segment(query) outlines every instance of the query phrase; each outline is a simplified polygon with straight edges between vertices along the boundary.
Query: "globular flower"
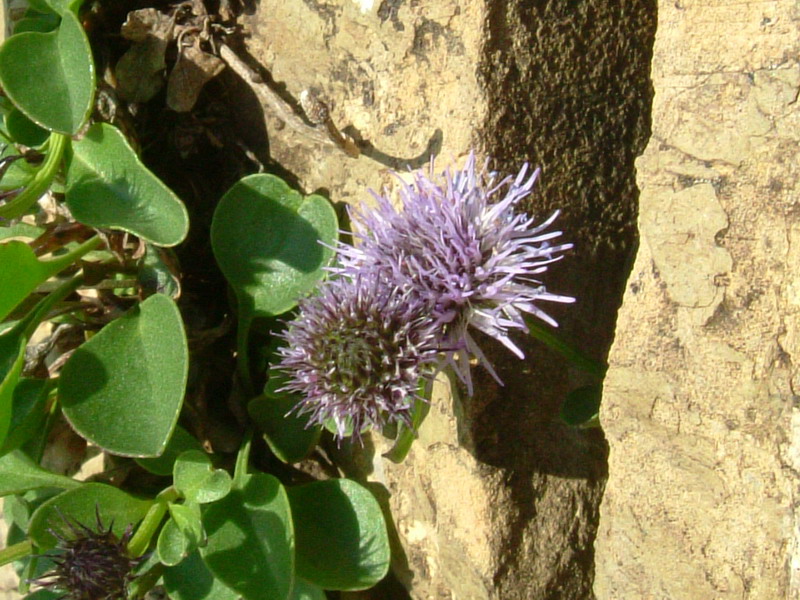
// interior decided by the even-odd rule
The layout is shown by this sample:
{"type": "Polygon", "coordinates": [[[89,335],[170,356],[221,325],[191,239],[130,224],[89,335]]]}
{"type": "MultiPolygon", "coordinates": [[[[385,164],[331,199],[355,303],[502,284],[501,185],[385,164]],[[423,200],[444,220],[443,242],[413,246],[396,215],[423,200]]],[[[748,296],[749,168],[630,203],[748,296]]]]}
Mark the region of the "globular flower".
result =
{"type": "Polygon", "coordinates": [[[540,170],[528,175],[528,165],[524,165],[517,176],[499,179],[485,168],[478,170],[472,153],[461,171],[445,171],[443,186],[418,173],[411,185],[404,183],[400,192],[401,208],[397,210],[387,195],[373,194],[377,202],[377,208],[362,207],[351,212],[357,246],[340,245],[338,249],[339,267],[333,270],[344,277],[368,271],[385,280],[407,297],[415,297],[428,307],[428,312],[439,333],[439,346],[472,393],[469,359],[475,357],[500,382],[490,363],[471,335],[470,328],[476,329],[498,340],[522,359],[524,354],[509,337],[509,330],[527,330],[523,313],[532,315],[554,326],[558,325],[538,304],[543,301],[570,303],[574,298],[548,292],[539,277],[573,245],[553,242],[562,232],[548,230],[558,216],[558,210],[539,225],[519,209],[519,202],[529,194],[540,170]]]}
{"type": "Polygon", "coordinates": [[[433,320],[427,314],[425,305],[409,290],[399,290],[373,274],[359,273],[330,279],[322,284],[316,294],[300,301],[298,314],[282,335],[286,343],[280,350],[281,360],[277,368],[288,377],[284,390],[300,393],[303,398],[294,409],[297,414],[309,414],[309,424],[321,424],[331,419],[335,424],[339,440],[346,436],[350,427],[357,440],[365,428],[372,426],[379,428],[392,421],[411,427],[411,413],[419,394],[420,380],[431,375],[438,360],[438,340],[433,320]]]}
{"type": "Polygon", "coordinates": [[[132,534],[132,526],[119,538],[112,532],[112,525],[104,529],[98,510],[97,517],[96,530],[61,515],[66,528],[66,532],[50,528],[50,532],[58,541],[56,552],[45,555],[53,560],[55,568],[31,582],[64,594],[61,598],[68,600],[124,600],[128,598],[128,585],[134,578],[135,568],[140,564],[141,559],[129,557],[127,546],[132,534]]]}

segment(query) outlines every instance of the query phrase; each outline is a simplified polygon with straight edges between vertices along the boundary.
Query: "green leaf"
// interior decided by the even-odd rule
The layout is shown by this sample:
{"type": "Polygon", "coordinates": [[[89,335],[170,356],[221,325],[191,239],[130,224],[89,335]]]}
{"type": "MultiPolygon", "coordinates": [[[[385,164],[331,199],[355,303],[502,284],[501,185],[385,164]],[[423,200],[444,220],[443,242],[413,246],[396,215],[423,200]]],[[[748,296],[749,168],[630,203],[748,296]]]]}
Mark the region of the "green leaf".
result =
{"type": "Polygon", "coordinates": [[[241,179],[223,196],[215,211],[211,231],[212,248],[222,271],[235,291],[243,312],[253,316],[272,316],[280,314],[294,307],[298,299],[312,290],[323,275],[322,269],[329,263],[333,254],[332,248],[321,245],[320,241],[332,247],[337,237],[338,222],[333,208],[325,198],[315,195],[305,197],[290,188],[284,181],[273,175],[256,174],[241,179]]]}
{"type": "Polygon", "coordinates": [[[275,477],[261,472],[246,477],[242,488],[233,490],[223,499],[206,507],[203,514],[203,522],[209,543],[200,551],[204,561],[214,575],[246,600],[286,600],[289,596],[294,575],[293,529],[288,500],[285,489],[275,477]]]}
{"type": "Polygon", "coordinates": [[[573,391],[568,394],[561,407],[559,417],[566,424],[573,427],[586,428],[599,426],[598,414],[602,397],[602,384],[584,386],[573,391]]]}
{"type": "Polygon", "coordinates": [[[77,17],[71,12],[65,12],[57,30],[48,33],[32,32],[19,33],[8,38],[0,49],[0,85],[11,100],[28,118],[45,129],[69,135],[76,134],[86,122],[93,104],[95,85],[94,65],[89,42],[77,17]]]}
{"type": "Polygon", "coordinates": [[[63,368],[59,383],[59,392],[65,416],[80,435],[109,452],[124,456],[153,457],[162,453],[174,429],[182,404],[188,370],[188,350],[182,321],[176,305],[169,297],[158,294],[150,297],[121,317],[110,323],[75,351],[63,368]]]}
{"type": "Polygon", "coordinates": [[[174,471],[174,484],[179,493],[190,502],[205,503],[214,502],[222,498],[230,492],[232,481],[230,475],[222,469],[214,469],[210,459],[205,453],[195,450],[189,450],[182,453],[175,462],[174,471]]]}
{"type": "Polygon", "coordinates": [[[68,136],[58,133],[52,133],[45,145],[46,154],[44,163],[34,172],[32,178],[26,182],[23,190],[6,203],[0,206],[0,217],[8,219],[20,217],[31,209],[42,195],[48,190],[61,166],[61,160],[69,140],[68,136]]]}
{"type": "Polygon", "coordinates": [[[160,562],[167,566],[173,566],[177,565],[193,551],[196,547],[178,526],[174,519],[171,518],[166,521],[159,533],[156,547],[160,562]]]}
{"type": "Polygon", "coordinates": [[[51,12],[47,14],[38,14],[24,17],[15,23],[13,27],[13,33],[16,34],[27,32],[35,32],[46,33],[51,32],[57,29],[60,21],[59,17],[51,12]]]}
{"type": "Polygon", "coordinates": [[[10,425],[13,402],[13,394],[23,368],[25,357],[25,347],[31,334],[52,307],[75,289],[82,280],[80,276],[76,276],[61,285],[50,294],[38,302],[34,308],[22,319],[7,329],[0,333],[0,446],[4,443],[10,425]]]}
{"type": "Polygon", "coordinates": [[[33,460],[20,450],[15,450],[0,458],[0,496],[23,493],[29,490],[51,487],[66,489],[78,488],[82,484],[70,478],[50,472],[37,465],[33,460]]]}
{"type": "Polygon", "coordinates": [[[308,421],[306,416],[285,415],[298,403],[298,397],[292,394],[284,393],[279,394],[274,393],[269,396],[265,395],[259,396],[251,400],[248,404],[248,413],[258,429],[263,432],[265,440],[275,455],[285,463],[295,463],[306,457],[317,444],[320,436],[321,427],[307,427],[308,421]]]}
{"type": "Polygon", "coordinates": [[[51,10],[52,10],[62,16],[65,11],[70,11],[77,14],[79,8],[84,2],[84,0],[44,0],[51,10]]]}
{"type": "Polygon", "coordinates": [[[5,227],[0,227],[0,241],[6,240],[10,238],[23,237],[29,239],[34,239],[40,236],[46,229],[20,221],[5,227]]]}
{"type": "Polygon", "coordinates": [[[165,589],[172,600],[237,600],[239,595],[225,585],[213,575],[201,558],[199,552],[194,552],[179,564],[165,570],[163,576],[165,589]]]}
{"type": "Polygon", "coordinates": [[[188,501],[184,504],[169,503],[169,511],[172,519],[183,534],[195,547],[205,542],[204,532],[201,517],[200,505],[195,502],[188,501]]]}
{"type": "Polygon", "coordinates": [[[104,528],[111,527],[116,536],[121,537],[128,526],[139,524],[153,502],[139,499],[117,488],[99,483],[84,483],[79,487],[65,492],[45,502],[32,515],[28,533],[31,539],[40,550],[48,550],[56,545],[56,538],[47,530],[53,528],[57,531],[65,527],[61,514],[92,529],[97,529],[97,514],[99,513],[104,528]]]}
{"type": "Polygon", "coordinates": [[[135,461],[146,470],[157,475],[166,476],[172,476],[175,462],[179,455],[186,450],[197,450],[202,452],[202,444],[179,425],[177,425],[164,451],[159,457],[151,458],[136,458],[135,461]]]}
{"type": "Polygon", "coordinates": [[[28,338],[14,335],[16,327],[9,332],[4,332],[0,337],[0,442],[4,443],[10,427],[12,417],[14,392],[21,375],[25,360],[25,348],[28,338]]]}
{"type": "Polygon", "coordinates": [[[359,590],[371,587],[381,580],[389,570],[390,550],[387,529],[380,506],[368,490],[352,480],[333,478],[287,489],[295,528],[296,560],[296,571],[299,576],[324,589],[333,590],[359,590]]]}
{"type": "Polygon", "coordinates": [[[16,142],[32,148],[42,145],[49,138],[49,131],[42,128],[32,121],[19,110],[15,108],[5,117],[5,123],[8,133],[12,138],[16,142]]]}
{"type": "Polygon", "coordinates": [[[77,249],[62,255],[45,260],[39,260],[29,245],[20,241],[12,241],[0,244],[0,298],[0,320],[4,319],[31,293],[41,284],[75,262],[82,256],[98,246],[101,241],[99,237],[94,237],[80,245],[77,249]]]}
{"type": "Polygon", "coordinates": [[[92,125],[82,139],[72,144],[72,154],[68,162],[66,192],[66,202],[75,219],[92,227],[116,229],[132,233],[145,240],[160,246],[175,246],[186,237],[189,226],[188,214],[183,203],[164,183],[145,167],[120,131],[105,122],[92,125]]]}
{"type": "Polygon", "coordinates": [[[9,433],[5,441],[0,447],[0,456],[4,455],[22,445],[40,431],[45,421],[47,414],[45,409],[51,382],[43,379],[20,379],[13,393],[12,412],[9,433]]]}

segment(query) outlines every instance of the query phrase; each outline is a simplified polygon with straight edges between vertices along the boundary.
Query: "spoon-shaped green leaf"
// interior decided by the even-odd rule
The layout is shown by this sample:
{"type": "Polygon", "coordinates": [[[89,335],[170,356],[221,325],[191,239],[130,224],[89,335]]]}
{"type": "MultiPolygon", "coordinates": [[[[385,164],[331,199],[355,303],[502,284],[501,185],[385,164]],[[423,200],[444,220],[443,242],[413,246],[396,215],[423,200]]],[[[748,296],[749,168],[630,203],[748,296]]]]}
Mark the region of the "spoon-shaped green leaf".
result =
{"type": "Polygon", "coordinates": [[[25,346],[36,328],[54,306],[78,287],[83,277],[79,275],[65,282],[43,299],[23,318],[7,329],[0,333],[0,447],[5,441],[11,420],[14,392],[21,374],[25,358],[25,346]]]}
{"type": "Polygon", "coordinates": [[[143,457],[159,455],[164,449],[175,426],[182,404],[188,369],[188,350],[182,321],[175,303],[167,296],[156,294],[111,323],[77,349],[64,366],[59,380],[59,394],[65,416],[80,435],[104,449],[117,455],[143,457]]]}
{"type": "Polygon", "coordinates": [[[117,229],[132,233],[159,246],[173,246],[184,240],[189,228],[188,214],[183,203],[166,185],[144,166],[119,130],[105,122],[92,125],[82,139],[72,144],[72,152],[68,162],[66,189],[66,202],[75,219],[93,227],[117,229]]]}
{"type": "Polygon", "coordinates": [[[116,537],[121,537],[129,525],[136,525],[145,515],[154,501],[139,499],[115,487],[99,483],[86,483],[60,494],[42,504],[32,515],[28,533],[33,542],[42,550],[48,550],[56,545],[56,539],[50,530],[61,531],[66,527],[61,515],[95,530],[97,529],[97,514],[99,513],[104,528],[111,527],[116,537]]]}
{"type": "Polygon", "coordinates": [[[275,477],[264,473],[255,473],[244,478],[242,487],[233,490],[221,500],[210,505],[203,511],[202,520],[208,539],[207,545],[200,550],[204,562],[216,577],[246,600],[285,599],[289,596],[294,574],[293,528],[289,505],[285,489],[275,477]]]}
{"type": "Polygon", "coordinates": [[[0,458],[0,496],[5,496],[13,494],[22,494],[30,490],[44,488],[54,488],[71,489],[82,485],[78,481],[46,470],[34,462],[30,457],[20,450],[15,450],[0,458]]]}
{"type": "Polygon", "coordinates": [[[390,550],[386,525],[379,504],[368,490],[354,481],[346,479],[333,479],[287,488],[295,529],[296,571],[299,576],[324,589],[335,590],[359,590],[371,587],[383,578],[389,568],[390,550]]]}
{"type": "Polygon", "coordinates": [[[240,596],[222,583],[219,579],[214,576],[202,560],[198,552],[195,552],[174,567],[169,568],[164,570],[164,586],[170,597],[176,600],[237,600],[240,596]]]}
{"type": "Polygon", "coordinates": [[[0,245],[0,320],[5,319],[8,314],[42,283],[76,261],[81,257],[98,246],[101,241],[99,237],[95,237],[82,244],[72,251],[49,259],[43,260],[38,259],[28,244],[18,241],[11,241],[0,245]]]}
{"type": "Polygon", "coordinates": [[[51,131],[72,135],[78,132],[87,120],[93,103],[95,84],[94,64],[88,39],[77,17],[71,11],[64,11],[60,25],[55,31],[47,33],[29,31],[10,36],[0,48],[0,86],[16,107],[35,123],[51,131]]]}
{"type": "Polygon", "coordinates": [[[246,364],[247,350],[246,345],[250,324],[253,318],[279,315],[293,308],[301,297],[309,293],[324,275],[323,268],[328,265],[333,255],[332,247],[337,237],[338,223],[335,212],[327,200],[318,195],[304,197],[275,175],[258,174],[243,178],[225,194],[216,208],[211,229],[211,243],[217,262],[236,294],[239,307],[239,347],[240,369],[245,381],[250,382],[246,364]]]}

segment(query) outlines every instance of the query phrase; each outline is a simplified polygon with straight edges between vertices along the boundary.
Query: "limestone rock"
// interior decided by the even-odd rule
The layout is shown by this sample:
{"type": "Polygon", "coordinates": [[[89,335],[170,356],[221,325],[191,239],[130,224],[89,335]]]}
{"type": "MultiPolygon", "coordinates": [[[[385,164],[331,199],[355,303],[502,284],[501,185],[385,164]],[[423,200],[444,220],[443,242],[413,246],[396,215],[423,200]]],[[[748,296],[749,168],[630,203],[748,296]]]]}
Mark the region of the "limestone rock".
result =
{"type": "MultiPolygon", "coordinates": [[[[553,309],[564,335],[600,360],[611,343],[616,315],[636,238],[636,190],[633,163],[647,141],[650,94],[648,71],[655,20],[655,1],[621,5],[600,0],[577,3],[491,2],[487,0],[306,0],[299,2],[264,0],[241,22],[248,33],[247,52],[293,100],[308,88],[329,105],[334,123],[365,142],[361,159],[301,140],[271,114],[266,115],[269,155],[295,184],[308,193],[321,188],[334,202],[369,202],[368,190],[396,184],[390,170],[426,167],[430,154],[438,155],[437,171],[462,158],[473,147],[497,160],[494,166],[504,172],[516,171],[525,160],[543,168],[540,186],[525,208],[542,218],[561,207],[560,229],[579,247],[547,278],[548,288],[578,297],[577,305],[553,309]]],[[[527,358],[523,363],[495,344],[485,342],[506,386],[501,387],[479,370],[476,396],[452,399],[444,385],[407,461],[400,466],[381,459],[382,447],[369,448],[362,474],[385,496],[397,538],[395,574],[414,599],[513,600],[592,597],[593,540],[604,482],[606,446],[601,431],[572,430],[557,422],[558,410],[566,392],[584,383],[553,352],[523,340],[527,358]]],[[[255,117],[243,133],[255,137],[263,114],[257,106],[242,112],[255,117]]],[[[403,598],[379,591],[373,598],[403,598]]]]}
{"type": "Polygon", "coordinates": [[[596,549],[595,592],[598,598],[771,598],[798,597],[798,516],[793,510],[798,498],[798,373],[798,270],[800,266],[797,200],[800,124],[797,96],[800,85],[798,9],[794,1],[734,4],[721,0],[660,2],[652,75],[655,92],[651,141],[637,165],[641,193],[639,220],[641,242],[620,313],[600,417],[610,445],[609,477],[601,509],[596,549]]]}

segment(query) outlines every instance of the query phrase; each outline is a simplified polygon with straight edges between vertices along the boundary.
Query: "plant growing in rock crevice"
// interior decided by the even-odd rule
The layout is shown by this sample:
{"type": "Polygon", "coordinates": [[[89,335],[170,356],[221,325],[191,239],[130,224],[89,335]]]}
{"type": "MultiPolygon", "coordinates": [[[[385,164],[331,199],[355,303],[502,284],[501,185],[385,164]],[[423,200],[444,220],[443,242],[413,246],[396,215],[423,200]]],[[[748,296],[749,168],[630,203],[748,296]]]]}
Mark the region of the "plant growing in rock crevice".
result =
{"type": "MultiPolygon", "coordinates": [[[[517,200],[529,192],[534,179],[481,180],[472,163],[439,186],[420,176],[401,213],[383,199],[378,213],[360,212],[359,247],[338,244],[338,216],[326,197],[300,194],[273,173],[239,176],[207,211],[190,195],[177,195],[139,156],[141,138],[114,96],[138,102],[159,102],[164,66],[170,62],[166,96],[170,110],[190,112],[210,74],[219,72],[220,39],[228,33],[200,0],[131,12],[122,29],[130,44],[117,61],[103,66],[121,76],[98,85],[93,49],[83,26],[94,18],[79,0],[36,0],[0,51],[0,74],[3,148],[0,169],[0,487],[11,528],[0,562],[17,561],[24,590],[30,581],[44,583],[68,597],[103,597],[93,584],[107,581],[107,595],[139,597],[158,584],[177,600],[211,598],[324,598],[325,591],[371,588],[387,574],[390,560],[387,526],[377,501],[361,483],[344,478],[313,481],[295,466],[320,443],[392,424],[400,428],[392,460],[403,459],[424,416],[431,376],[449,360],[469,384],[468,355],[483,358],[467,332],[470,325],[495,336],[515,350],[506,332],[527,329],[522,313],[543,316],[535,302],[571,300],[547,293],[534,279],[569,246],[548,244],[555,234],[514,211],[517,200]],[[210,327],[185,296],[184,271],[174,256],[187,246],[212,248],[215,262],[230,288],[237,335],[227,336],[227,319],[210,327]],[[111,459],[113,466],[88,483],[50,471],[42,460],[51,434],[61,422],[111,459]],[[107,564],[111,577],[88,583],[80,570],[94,564],[104,543],[127,559],[107,564]],[[221,390],[208,386],[201,350],[212,345],[222,355],[221,390]],[[60,544],[73,554],[47,576],[47,553],[60,544]],[[218,436],[210,405],[231,422],[229,437],[218,436]],[[197,81],[186,83],[186,60],[209,66],[197,81]],[[74,524],[74,539],[52,534],[62,522],[74,524]],[[157,70],[130,71],[144,55],[157,70]],[[494,195],[503,184],[511,186],[498,202],[494,195]]],[[[181,157],[192,145],[178,144],[181,157]]]]}

